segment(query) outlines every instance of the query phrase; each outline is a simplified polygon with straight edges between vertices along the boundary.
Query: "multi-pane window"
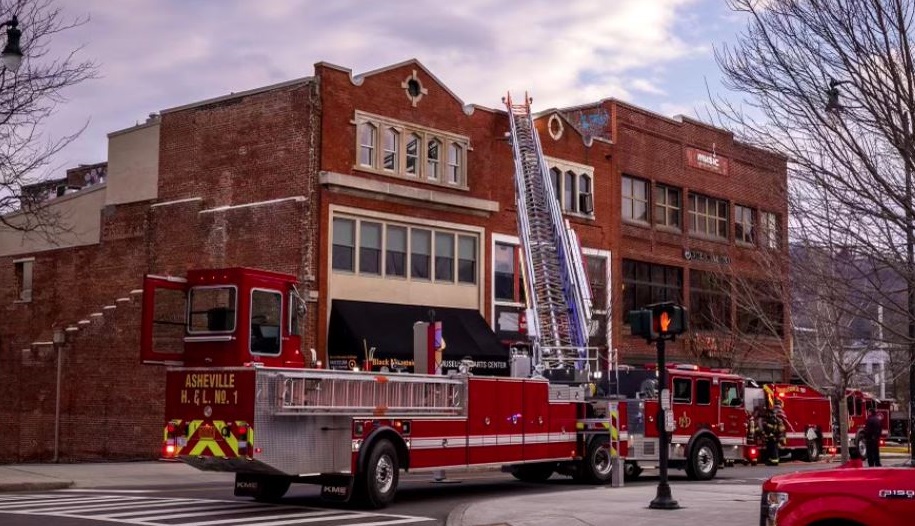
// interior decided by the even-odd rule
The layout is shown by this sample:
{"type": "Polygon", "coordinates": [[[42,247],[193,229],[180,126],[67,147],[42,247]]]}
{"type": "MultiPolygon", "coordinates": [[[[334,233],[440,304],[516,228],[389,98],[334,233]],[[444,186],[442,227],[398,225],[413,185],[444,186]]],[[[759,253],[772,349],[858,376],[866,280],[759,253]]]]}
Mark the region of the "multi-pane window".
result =
{"type": "Polygon", "coordinates": [[[777,285],[763,281],[755,280],[753,281],[745,281],[737,284],[745,289],[741,292],[746,293],[747,301],[738,303],[736,309],[738,330],[743,333],[773,336],[783,336],[784,309],[777,285]]]}
{"type": "Polygon", "coordinates": [[[361,275],[413,279],[446,283],[460,283],[475,284],[477,279],[478,259],[477,236],[436,229],[411,227],[366,220],[338,217],[333,220],[332,268],[361,275]]]}
{"type": "Polygon", "coordinates": [[[644,180],[634,178],[627,176],[622,176],[622,217],[626,220],[644,222],[648,222],[648,182],[644,180]]]}
{"type": "Polygon", "coordinates": [[[360,232],[359,271],[360,273],[381,275],[381,266],[381,260],[382,248],[381,239],[382,225],[378,223],[363,221],[360,224],[360,232]]]}
{"type": "Polygon", "coordinates": [[[775,213],[760,211],[760,228],[763,247],[770,249],[777,249],[779,246],[779,228],[777,216],[775,213]]]}
{"type": "Polygon", "coordinates": [[[728,279],[710,272],[690,270],[690,303],[689,308],[691,328],[702,330],[713,330],[731,327],[730,283],[728,279]]]}
{"type": "Polygon", "coordinates": [[[418,174],[419,166],[421,137],[416,134],[410,134],[406,147],[406,173],[414,176],[418,174]]]}
{"type": "Polygon", "coordinates": [[[594,256],[585,256],[585,261],[587,269],[587,275],[591,291],[592,305],[593,309],[597,311],[601,311],[606,309],[607,301],[607,258],[594,256]]]}
{"type": "Polygon", "coordinates": [[[461,169],[462,149],[458,144],[450,143],[448,151],[448,178],[447,182],[450,184],[456,185],[460,183],[461,177],[461,169]]]}
{"type": "Polygon", "coordinates": [[[462,235],[458,237],[458,281],[461,283],[476,283],[477,251],[476,238],[462,235]]]}
{"type": "Polygon", "coordinates": [[[585,166],[553,159],[547,159],[547,163],[559,165],[551,167],[549,173],[551,185],[561,210],[566,213],[575,213],[589,216],[593,215],[593,200],[591,196],[593,191],[593,169],[585,166]]]}
{"type": "Polygon", "coordinates": [[[513,245],[496,243],[494,253],[494,293],[496,300],[511,301],[517,301],[516,280],[516,265],[515,261],[516,247],[513,245]]]}
{"type": "Polygon", "coordinates": [[[334,218],[333,223],[332,268],[336,270],[355,271],[355,221],[350,219],[334,218]]]}
{"type": "Polygon", "coordinates": [[[690,231],[697,234],[726,239],[728,238],[728,202],[710,197],[696,194],[689,194],[689,205],[690,231]]]}
{"type": "Polygon", "coordinates": [[[654,223],[657,225],[680,229],[681,206],[680,193],[679,189],[663,185],[656,185],[654,188],[654,202],[655,206],[654,215],[654,223]]]}
{"type": "Polygon", "coordinates": [[[431,139],[427,145],[427,170],[426,175],[429,180],[436,181],[440,179],[441,159],[441,142],[436,139],[431,139]]]}
{"type": "Polygon", "coordinates": [[[467,159],[470,142],[467,137],[397,121],[383,117],[356,112],[357,132],[358,164],[361,168],[397,177],[418,178],[424,182],[463,188],[467,188],[467,159]]]}
{"type": "Polygon", "coordinates": [[[431,253],[431,231],[420,229],[411,229],[411,277],[415,279],[430,279],[431,253]]]}
{"type": "Polygon", "coordinates": [[[372,123],[362,123],[359,127],[359,136],[360,148],[359,161],[361,166],[375,167],[375,148],[377,129],[372,123]]]}
{"type": "Polygon", "coordinates": [[[449,233],[435,232],[435,279],[438,281],[454,281],[454,254],[455,236],[449,233]]]}
{"type": "Polygon", "coordinates": [[[386,128],[384,135],[383,158],[383,170],[397,172],[398,168],[400,141],[400,137],[398,132],[392,128],[386,128]]]}
{"type": "Polygon", "coordinates": [[[755,232],[754,231],[753,210],[748,207],[740,205],[735,205],[735,241],[750,244],[754,243],[755,232]]]}
{"type": "Polygon", "coordinates": [[[681,302],[683,281],[681,268],[624,259],[622,263],[623,267],[623,312],[627,313],[631,310],[638,309],[650,304],[665,301],[681,302]]]}
{"type": "Polygon", "coordinates": [[[387,276],[406,277],[407,245],[407,229],[404,227],[387,225],[386,230],[386,264],[385,272],[387,276]]]}

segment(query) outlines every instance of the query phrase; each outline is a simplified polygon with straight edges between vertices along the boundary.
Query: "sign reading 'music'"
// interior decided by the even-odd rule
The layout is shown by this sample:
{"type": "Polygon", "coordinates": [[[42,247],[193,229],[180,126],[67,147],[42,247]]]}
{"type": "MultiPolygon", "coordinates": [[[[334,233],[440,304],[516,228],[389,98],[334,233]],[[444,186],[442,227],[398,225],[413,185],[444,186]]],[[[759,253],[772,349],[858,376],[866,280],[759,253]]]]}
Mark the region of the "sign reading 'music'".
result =
{"type": "Polygon", "coordinates": [[[692,148],[686,148],[687,164],[692,167],[716,173],[722,175],[728,175],[729,165],[727,158],[721,157],[714,153],[692,148]]]}

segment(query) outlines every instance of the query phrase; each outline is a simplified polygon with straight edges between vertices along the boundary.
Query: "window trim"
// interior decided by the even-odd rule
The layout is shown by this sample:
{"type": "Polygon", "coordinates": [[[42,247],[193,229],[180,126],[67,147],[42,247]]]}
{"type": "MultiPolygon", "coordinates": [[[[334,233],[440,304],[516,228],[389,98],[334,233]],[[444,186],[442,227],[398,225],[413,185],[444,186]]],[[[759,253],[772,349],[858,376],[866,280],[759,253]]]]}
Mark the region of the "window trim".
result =
{"type": "Polygon", "coordinates": [[[358,149],[357,166],[364,168],[368,168],[377,169],[377,155],[378,131],[378,125],[370,121],[360,122],[357,126],[357,140],[358,149]],[[362,131],[366,128],[372,128],[372,145],[363,144],[363,135],[362,131]],[[362,159],[363,149],[370,149],[370,164],[363,164],[362,159]]]}
{"type": "Polygon", "coordinates": [[[560,212],[564,215],[590,220],[595,220],[597,216],[593,208],[590,214],[581,211],[581,196],[588,194],[592,196],[592,203],[596,203],[594,196],[595,183],[594,168],[591,166],[562,159],[544,156],[550,177],[550,184],[553,185],[553,173],[558,172],[559,182],[554,188],[558,191],[557,200],[560,212]],[[570,207],[565,201],[565,183],[566,175],[571,172],[573,176],[572,202],[570,207]],[[587,179],[590,192],[582,192],[580,182],[583,177],[587,179]]]}
{"type": "Polygon", "coordinates": [[[283,349],[282,343],[283,339],[282,326],[284,302],[283,301],[283,295],[282,291],[258,287],[252,287],[249,294],[248,352],[254,356],[263,356],[276,357],[282,355],[283,349]],[[278,318],[278,351],[274,353],[254,352],[252,348],[253,340],[253,322],[251,324],[253,311],[253,296],[255,292],[266,292],[280,296],[280,312],[278,318]]]}
{"type": "Polygon", "coordinates": [[[654,209],[651,223],[658,229],[682,232],[683,214],[683,189],[678,187],[662,183],[655,183],[652,189],[653,205],[654,209]],[[676,210],[677,225],[670,225],[667,221],[669,212],[676,210]],[[676,193],[679,203],[676,207],[670,204],[670,196],[672,192],[676,193]],[[664,212],[663,216],[664,222],[662,223],[658,221],[657,207],[662,208],[664,212]],[[659,192],[663,192],[665,202],[661,203],[658,200],[659,192]]]}
{"type": "Polygon", "coordinates": [[[726,242],[730,241],[731,208],[733,208],[728,200],[696,192],[690,192],[687,199],[687,217],[689,221],[688,229],[689,235],[713,241],[726,242]],[[728,207],[726,213],[723,218],[725,222],[725,236],[718,236],[717,222],[721,220],[722,216],[717,215],[717,203],[723,203],[728,207]],[[700,216],[703,220],[705,225],[705,229],[701,231],[693,229],[693,219],[695,215],[698,223],[700,216]],[[698,205],[698,199],[705,199],[705,211],[701,213],[695,208],[693,201],[695,199],[698,205]],[[714,218],[716,222],[715,234],[708,233],[708,223],[710,218],[714,218]],[[709,213],[709,206],[711,202],[715,202],[715,215],[714,216],[709,213]]]}

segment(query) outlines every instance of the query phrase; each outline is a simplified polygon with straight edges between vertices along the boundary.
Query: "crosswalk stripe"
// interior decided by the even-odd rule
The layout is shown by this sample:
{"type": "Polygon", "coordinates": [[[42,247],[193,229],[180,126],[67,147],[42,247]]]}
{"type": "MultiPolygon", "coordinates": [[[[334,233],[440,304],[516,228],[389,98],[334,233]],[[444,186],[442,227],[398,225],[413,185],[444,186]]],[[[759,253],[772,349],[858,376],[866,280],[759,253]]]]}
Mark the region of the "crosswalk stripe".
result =
{"type": "MultiPolygon", "coordinates": [[[[150,514],[150,510],[137,510],[139,511],[112,513],[99,516],[99,518],[107,519],[111,519],[134,516],[140,516],[134,518],[139,520],[150,514]]],[[[212,504],[206,504],[202,506],[194,506],[192,509],[199,511],[201,515],[216,513],[212,511],[203,511],[206,510],[225,510],[227,503],[214,503],[212,504]]],[[[254,510],[261,510],[272,509],[270,506],[253,503],[241,504],[234,505],[233,510],[240,510],[250,508],[254,510]]],[[[181,508],[177,508],[174,510],[158,510],[158,513],[167,513],[171,511],[177,511],[181,508]]],[[[156,516],[156,519],[171,518],[170,514],[165,516],[156,516]]],[[[153,506],[144,506],[148,508],[153,506]]],[[[231,512],[229,509],[225,512],[231,512]]]]}
{"type": "MultiPolygon", "coordinates": [[[[41,501],[19,502],[8,505],[4,505],[2,509],[7,510],[11,509],[16,510],[21,509],[36,508],[41,509],[42,506],[56,506],[64,501],[56,499],[52,501],[42,500],[41,501]]],[[[65,504],[74,504],[95,502],[97,503],[116,500],[120,500],[118,496],[99,496],[101,497],[70,499],[67,499],[65,504]]]]}
{"type": "MultiPolygon", "coordinates": [[[[370,516],[364,513],[352,513],[339,515],[332,517],[327,516],[336,513],[343,513],[335,510],[320,513],[322,515],[316,517],[312,512],[307,517],[303,517],[301,512],[288,513],[259,518],[252,518],[255,520],[267,520],[272,522],[259,522],[253,523],[253,526],[278,526],[288,524],[293,524],[313,522],[330,519],[335,520],[355,519],[370,516]],[[285,517],[296,517],[291,519],[278,521],[273,519],[280,519],[285,517]]],[[[226,519],[188,523],[182,523],[181,526],[204,526],[231,523],[238,519],[230,518],[226,519]]]]}
{"type": "Polygon", "coordinates": [[[70,489],[58,490],[62,492],[77,493],[114,493],[137,494],[156,493],[158,490],[140,490],[118,489],[113,488],[97,489],[90,489],[72,488],[70,489]]]}
{"type": "Polygon", "coordinates": [[[46,494],[48,495],[19,495],[7,497],[0,497],[0,499],[11,501],[49,501],[82,498],[82,496],[78,495],[46,494]]]}
{"type": "MultiPolygon", "coordinates": [[[[198,517],[202,515],[210,516],[213,515],[224,515],[250,513],[261,511],[280,511],[284,508],[278,508],[263,507],[259,508],[251,508],[247,509],[239,508],[229,510],[209,511],[197,511],[186,513],[178,513],[171,515],[162,515],[150,518],[158,521],[172,519],[183,519],[187,517],[198,517]]],[[[317,515],[328,515],[339,512],[335,510],[307,512],[309,517],[317,515]]],[[[270,520],[273,516],[263,517],[270,520]]],[[[301,515],[303,511],[297,511],[301,515]]],[[[200,508],[193,508],[196,510],[200,508]]]]}
{"type": "Polygon", "coordinates": [[[96,504],[77,506],[71,506],[55,508],[49,508],[41,511],[47,513],[82,513],[88,511],[93,511],[116,510],[129,507],[143,507],[172,506],[186,504],[188,503],[182,499],[167,499],[162,501],[148,502],[136,501],[124,502],[124,499],[119,499],[113,503],[96,504]]]}
{"type": "Polygon", "coordinates": [[[396,524],[405,524],[417,522],[431,521],[436,519],[425,517],[406,517],[398,520],[353,523],[346,525],[349,526],[380,526],[396,524]]]}

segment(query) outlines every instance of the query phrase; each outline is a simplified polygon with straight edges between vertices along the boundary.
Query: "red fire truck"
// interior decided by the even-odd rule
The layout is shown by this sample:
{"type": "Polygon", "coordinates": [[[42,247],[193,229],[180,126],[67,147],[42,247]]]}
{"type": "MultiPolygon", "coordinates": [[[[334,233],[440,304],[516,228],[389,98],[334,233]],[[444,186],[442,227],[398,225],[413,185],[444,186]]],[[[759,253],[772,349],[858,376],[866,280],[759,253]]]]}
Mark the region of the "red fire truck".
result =
{"type": "MultiPolygon", "coordinates": [[[[142,348],[145,362],[173,365],[167,372],[166,407],[163,454],[204,470],[236,472],[236,493],[263,499],[280,498],[292,482],[321,483],[323,497],[345,499],[355,495],[377,507],[389,503],[396,491],[400,469],[417,472],[483,466],[508,467],[518,479],[541,481],[556,472],[594,483],[610,482],[614,456],[622,459],[627,475],[634,476],[658,459],[657,376],[654,370],[629,368],[618,371],[620,396],[592,396],[586,385],[566,385],[540,378],[474,376],[471,370],[448,376],[407,373],[375,373],[304,368],[295,321],[302,304],[295,290],[295,277],[255,269],[190,270],[186,278],[148,276],[145,281],[142,348]]],[[[683,468],[694,479],[710,480],[722,463],[743,458],[746,432],[742,381],[738,375],[676,364],[670,368],[670,392],[675,424],[671,449],[672,467],[683,468]]]]}
{"type": "MultiPolygon", "coordinates": [[[[630,477],[658,458],[659,404],[673,417],[662,422],[673,435],[670,458],[694,479],[711,479],[721,464],[742,458],[747,435],[741,378],[724,372],[682,367],[671,370],[669,384],[658,390],[656,371],[599,368],[595,349],[587,347],[590,318],[590,293],[576,236],[561,214],[527,100],[518,106],[506,98],[516,168],[515,182],[520,240],[523,246],[531,353],[508,356],[512,377],[475,376],[471,359],[449,375],[434,375],[439,340],[434,330],[415,335],[413,372],[380,372],[309,369],[301,352],[298,318],[305,308],[292,276],[250,269],[194,270],[184,278],[147,276],[144,285],[142,356],[144,361],[170,364],[167,379],[163,453],[201,469],[236,473],[235,493],[268,500],[283,496],[292,482],[318,483],[325,498],[348,500],[354,496],[374,507],[384,506],[394,498],[401,470],[426,471],[484,466],[505,467],[521,480],[542,481],[556,472],[594,483],[604,483],[628,470],[630,477]],[[658,393],[672,393],[670,399],[658,400],[658,393]]],[[[474,350],[449,347],[447,352],[473,356],[474,350]]]]}
{"type": "MultiPolygon", "coordinates": [[[[781,404],[786,430],[786,442],[782,449],[783,454],[813,462],[818,461],[823,451],[835,451],[838,426],[831,398],[810,386],[789,384],[766,384],[761,389],[748,388],[749,410],[766,407],[771,408],[777,403],[781,404]]],[[[847,390],[846,402],[849,418],[847,441],[849,445],[856,445],[860,450],[863,457],[866,453],[866,446],[863,439],[863,429],[868,409],[875,408],[883,417],[883,437],[889,436],[889,403],[881,401],[861,390],[847,390]]],[[[757,434],[749,439],[759,447],[764,445],[761,437],[757,434]]],[[[760,427],[751,423],[751,429],[760,427]]]]}

